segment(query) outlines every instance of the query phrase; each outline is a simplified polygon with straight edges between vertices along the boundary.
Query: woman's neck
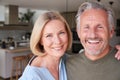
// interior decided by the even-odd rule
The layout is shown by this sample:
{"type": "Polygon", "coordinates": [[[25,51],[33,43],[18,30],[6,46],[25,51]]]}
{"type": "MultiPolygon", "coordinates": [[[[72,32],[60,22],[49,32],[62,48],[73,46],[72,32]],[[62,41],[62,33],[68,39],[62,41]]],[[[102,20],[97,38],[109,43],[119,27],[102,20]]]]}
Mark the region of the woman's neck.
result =
{"type": "Polygon", "coordinates": [[[59,66],[60,58],[54,57],[52,57],[48,55],[47,55],[43,57],[42,60],[41,66],[46,67],[48,69],[55,79],[56,80],[60,79],[59,78],[59,66]]]}

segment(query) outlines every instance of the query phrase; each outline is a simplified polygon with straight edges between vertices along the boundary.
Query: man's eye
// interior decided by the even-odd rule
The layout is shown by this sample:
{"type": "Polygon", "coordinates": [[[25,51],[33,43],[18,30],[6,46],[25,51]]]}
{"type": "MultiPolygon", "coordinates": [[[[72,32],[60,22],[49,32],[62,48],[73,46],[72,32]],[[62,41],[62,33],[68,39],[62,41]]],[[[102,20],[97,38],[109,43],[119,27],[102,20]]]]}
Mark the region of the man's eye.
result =
{"type": "Polygon", "coordinates": [[[89,26],[85,26],[84,29],[89,29],[89,26]]]}
{"type": "Polygon", "coordinates": [[[102,27],[103,29],[103,26],[99,24],[98,26],[97,24],[97,28],[101,29],[102,27]]]}
{"type": "Polygon", "coordinates": [[[104,28],[102,26],[98,26],[99,30],[100,29],[104,28]]]}

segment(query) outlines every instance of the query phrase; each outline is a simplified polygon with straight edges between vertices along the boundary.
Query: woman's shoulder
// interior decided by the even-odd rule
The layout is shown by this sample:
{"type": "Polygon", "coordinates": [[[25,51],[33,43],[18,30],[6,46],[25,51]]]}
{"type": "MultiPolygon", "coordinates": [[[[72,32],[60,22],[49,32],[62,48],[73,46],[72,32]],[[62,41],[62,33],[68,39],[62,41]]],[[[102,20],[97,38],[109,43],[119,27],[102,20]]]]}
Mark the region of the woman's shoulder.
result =
{"type": "MultiPolygon", "coordinates": [[[[37,71],[37,68],[34,67],[29,65],[30,64],[28,64],[25,69],[22,75],[19,79],[20,80],[33,80],[34,78],[35,75],[36,77],[36,72],[34,71],[37,71]]],[[[40,80],[41,80],[41,79],[40,78],[40,80]]]]}
{"type": "Polygon", "coordinates": [[[31,66],[40,67],[40,65],[42,61],[41,62],[41,57],[37,56],[33,56],[29,62],[30,67],[31,66]]]}
{"type": "Polygon", "coordinates": [[[51,79],[54,80],[50,73],[49,72],[47,68],[43,67],[39,67],[28,65],[27,66],[24,71],[22,75],[19,79],[20,80],[47,80],[51,79]],[[46,77],[46,75],[47,75],[47,76],[46,77]]]}
{"type": "Polygon", "coordinates": [[[29,65],[27,65],[22,75],[19,80],[42,80],[43,72],[46,70],[44,68],[40,67],[33,66],[29,65]]]}

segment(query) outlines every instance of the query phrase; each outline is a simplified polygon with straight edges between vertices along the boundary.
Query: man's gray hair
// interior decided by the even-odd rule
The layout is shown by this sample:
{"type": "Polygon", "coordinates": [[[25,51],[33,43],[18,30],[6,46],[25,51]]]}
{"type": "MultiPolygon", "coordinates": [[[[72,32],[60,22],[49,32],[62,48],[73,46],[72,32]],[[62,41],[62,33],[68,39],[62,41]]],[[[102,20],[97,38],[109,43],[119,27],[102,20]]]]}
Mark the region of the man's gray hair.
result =
{"type": "Polygon", "coordinates": [[[111,30],[113,26],[114,28],[115,26],[115,19],[114,14],[112,10],[113,9],[110,9],[106,7],[100,3],[96,2],[84,2],[79,8],[77,13],[76,18],[77,27],[80,27],[80,17],[83,12],[89,9],[101,9],[107,12],[108,16],[109,26],[111,30]]]}

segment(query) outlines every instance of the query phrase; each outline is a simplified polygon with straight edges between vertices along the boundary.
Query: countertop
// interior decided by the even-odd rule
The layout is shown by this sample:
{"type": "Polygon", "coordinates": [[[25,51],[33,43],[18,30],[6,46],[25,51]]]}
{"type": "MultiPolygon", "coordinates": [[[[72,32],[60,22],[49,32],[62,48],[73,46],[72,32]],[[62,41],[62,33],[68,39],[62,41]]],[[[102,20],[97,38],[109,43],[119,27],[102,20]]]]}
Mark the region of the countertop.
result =
{"type": "MultiPolygon", "coordinates": [[[[4,49],[0,49],[0,77],[4,78],[4,80],[9,79],[7,78],[11,77],[11,71],[13,64],[12,66],[13,62],[13,57],[17,56],[21,56],[25,55],[26,56],[31,53],[30,48],[26,46],[22,47],[17,47],[13,49],[14,48],[9,49],[9,48],[4,49]]],[[[26,57],[26,59],[27,59],[27,58],[26,57]]]]}
{"type": "Polygon", "coordinates": [[[3,49],[1,48],[0,50],[2,50],[8,53],[14,53],[26,51],[30,51],[30,47],[19,47],[12,49],[10,49],[6,48],[8,49],[3,49]]]}

